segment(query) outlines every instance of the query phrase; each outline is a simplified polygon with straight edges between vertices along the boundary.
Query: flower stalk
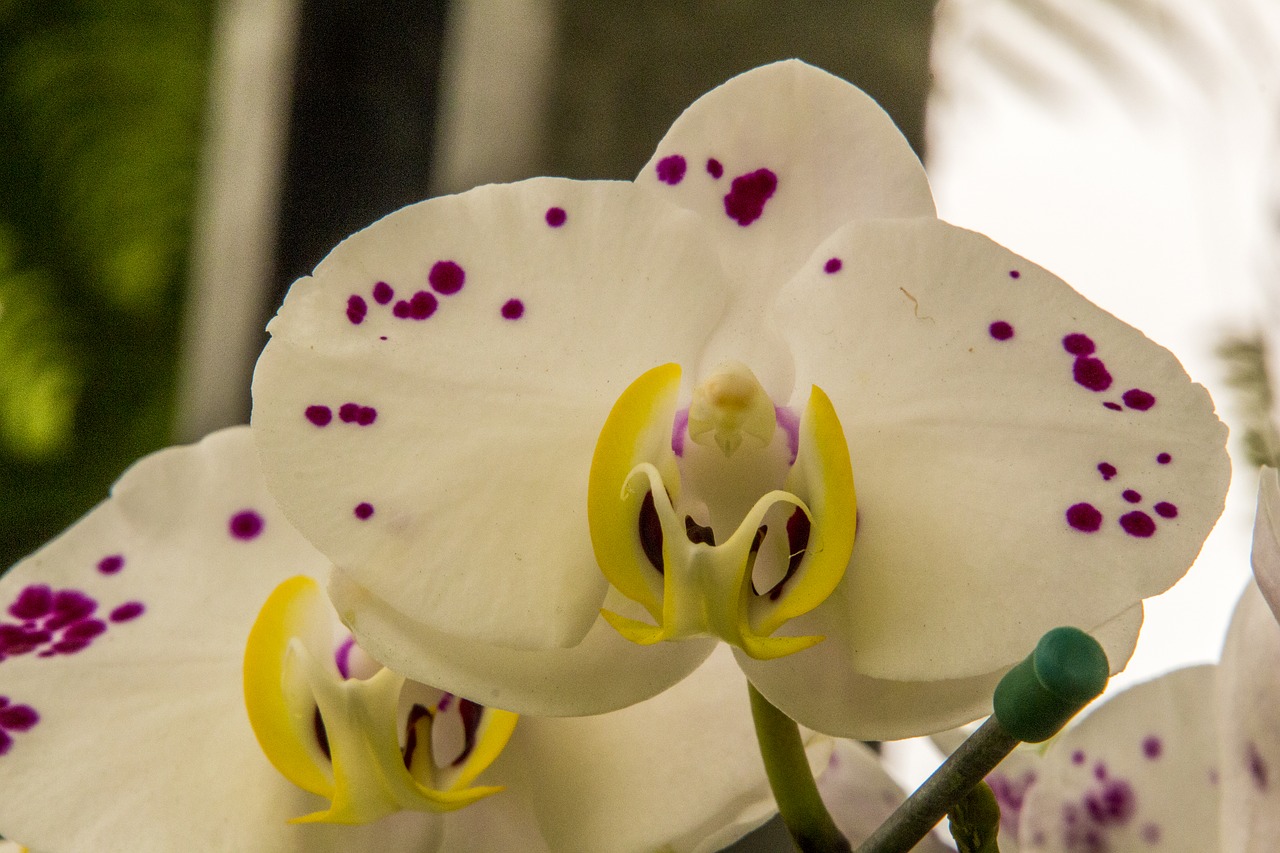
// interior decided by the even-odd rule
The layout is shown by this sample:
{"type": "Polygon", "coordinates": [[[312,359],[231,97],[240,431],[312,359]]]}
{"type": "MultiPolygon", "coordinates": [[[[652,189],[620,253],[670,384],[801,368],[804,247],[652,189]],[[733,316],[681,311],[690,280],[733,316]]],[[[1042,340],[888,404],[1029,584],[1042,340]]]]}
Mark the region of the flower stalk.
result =
{"type": "Polygon", "coordinates": [[[801,853],[851,853],[851,845],[836,826],[817,790],[797,724],[768,701],[754,686],[749,684],[750,703],[763,762],[781,817],[801,853]]]}

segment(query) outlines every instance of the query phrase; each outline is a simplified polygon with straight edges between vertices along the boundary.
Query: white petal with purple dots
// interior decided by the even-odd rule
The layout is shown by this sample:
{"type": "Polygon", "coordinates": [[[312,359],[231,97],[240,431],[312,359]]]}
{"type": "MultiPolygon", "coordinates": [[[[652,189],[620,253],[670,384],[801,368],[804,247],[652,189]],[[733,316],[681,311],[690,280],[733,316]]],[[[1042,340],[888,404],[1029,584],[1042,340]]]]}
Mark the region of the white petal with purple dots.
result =
{"type": "Polygon", "coordinates": [[[1109,851],[1180,851],[1184,853],[1210,853],[1217,849],[1219,801],[1216,711],[1212,699],[1217,677],[1213,665],[1184,668],[1115,695],[1053,741],[1038,769],[1036,781],[1027,792],[1020,817],[1019,849],[1024,853],[1105,853],[1109,851]]]}
{"type": "Polygon", "coordinates": [[[289,526],[266,493],[247,428],[217,433],[196,446],[168,449],[144,459],[123,475],[109,499],[54,541],[0,578],[0,780],[0,830],[41,851],[169,851],[187,849],[318,851],[368,846],[417,852],[432,849],[439,832],[438,816],[406,814],[369,827],[289,826],[286,819],[315,809],[323,801],[291,785],[266,761],[253,735],[245,712],[241,671],[245,640],[259,608],[277,582],[300,571],[323,576],[328,563],[289,526]]]}
{"type": "Polygon", "coordinates": [[[993,684],[1051,628],[1064,623],[1103,633],[1114,669],[1129,658],[1144,598],[1164,590],[1187,569],[1220,511],[1228,477],[1224,426],[1170,354],[1085,300],[1056,278],[984,238],[937,221],[920,166],[886,116],[861,92],[818,70],[791,61],[748,72],[705,96],[680,118],[634,185],[538,180],[423,202],[384,219],[340,245],[285,301],[255,376],[254,425],[270,483],[292,520],[338,566],[332,594],[364,646],[406,673],[517,711],[564,714],[605,712],[663,689],[698,663],[712,634],[740,646],[739,661],[764,694],[801,722],[831,733],[872,738],[927,733],[986,713],[993,684]],[[735,455],[732,441],[704,453],[696,402],[710,393],[726,427],[751,397],[750,435],[763,445],[735,455]],[[758,605],[803,583],[822,554],[834,567],[817,585],[828,598],[785,610],[758,605]],[[594,555],[586,515],[592,458],[610,463],[591,504],[606,509],[620,488],[627,513],[605,511],[594,555]],[[852,560],[832,557],[849,537],[824,536],[797,488],[839,510],[825,530],[857,525],[852,560]],[[630,391],[655,370],[677,374],[661,404],[630,391]],[[819,645],[769,661],[750,642],[760,624],[774,649],[819,645]],[[846,442],[853,478],[836,477],[831,442],[846,442]],[[805,401],[830,397],[831,412],[806,422],[805,401]],[[604,552],[627,566],[605,579],[595,561],[604,552]],[[715,609],[698,584],[723,573],[715,609]],[[629,641],[621,644],[597,618],[602,606],[629,641]],[[664,590],[682,565],[679,602],[664,590]],[[727,590],[743,591],[739,624],[727,590]],[[633,409],[654,403],[643,424],[633,409]],[[668,614],[681,628],[663,635],[668,614]]]}
{"type": "MultiPolygon", "coordinates": [[[[1221,850],[1236,853],[1262,853],[1273,850],[1280,835],[1280,628],[1257,586],[1249,583],[1234,613],[1219,668],[1219,688],[1216,694],[1220,733],[1220,771],[1222,794],[1221,850]]],[[[1270,521],[1259,514],[1259,524],[1270,521]]]]}

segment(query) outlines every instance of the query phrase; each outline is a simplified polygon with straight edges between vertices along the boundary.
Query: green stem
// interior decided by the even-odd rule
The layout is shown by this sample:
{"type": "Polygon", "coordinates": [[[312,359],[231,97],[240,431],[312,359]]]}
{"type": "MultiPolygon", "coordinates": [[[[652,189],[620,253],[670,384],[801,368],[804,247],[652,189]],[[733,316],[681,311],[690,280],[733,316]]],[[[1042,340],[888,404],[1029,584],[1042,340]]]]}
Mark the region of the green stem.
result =
{"type": "Polygon", "coordinates": [[[764,698],[753,685],[749,685],[751,708],[763,762],[782,818],[801,853],[851,853],[852,847],[836,826],[819,795],[797,724],[764,698]]]}
{"type": "Polygon", "coordinates": [[[1007,732],[994,714],[944,762],[890,817],[880,828],[858,848],[858,853],[905,853],[913,848],[961,799],[1017,746],[1019,740],[1007,732]]]}

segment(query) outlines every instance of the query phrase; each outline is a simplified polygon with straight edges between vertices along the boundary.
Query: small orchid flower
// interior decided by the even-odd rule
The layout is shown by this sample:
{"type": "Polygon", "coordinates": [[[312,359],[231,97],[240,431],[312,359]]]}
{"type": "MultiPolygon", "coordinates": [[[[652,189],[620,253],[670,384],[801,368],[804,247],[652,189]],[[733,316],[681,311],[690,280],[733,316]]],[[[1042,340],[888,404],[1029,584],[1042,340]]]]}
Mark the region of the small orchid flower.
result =
{"type": "Polygon", "coordinates": [[[699,100],[675,123],[635,183],[535,179],[426,201],[396,212],[345,241],[286,298],[255,374],[253,423],[269,485],[289,518],[336,566],[329,593],[362,647],[396,671],[499,708],[546,715],[603,713],[655,695],[685,677],[723,640],[762,695],[801,724],[832,734],[884,740],[948,728],[988,712],[995,682],[1052,627],[1072,624],[1098,634],[1116,670],[1127,661],[1141,621],[1141,599],[1167,589],[1189,566],[1220,511],[1229,475],[1223,424],[1172,355],[1082,298],[1053,275],[981,236],[938,221],[922,168],[888,117],[860,90],[800,62],[782,62],[741,75],[699,100]]]}
{"type": "MultiPolygon", "coordinates": [[[[728,651],[710,658],[687,682],[651,701],[595,718],[542,720],[498,711],[408,680],[368,658],[340,624],[316,582],[330,566],[286,521],[266,491],[248,428],[237,428],[145,458],[125,474],[106,501],[57,539],[0,578],[0,834],[42,851],[401,851],[711,851],[731,842],[775,813],[743,697],[746,683],[728,651]],[[663,784],[636,784],[661,767],[663,784]]],[[[811,760],[821,768],[832,748],[828,738],[811,743],[811,760]]]]}

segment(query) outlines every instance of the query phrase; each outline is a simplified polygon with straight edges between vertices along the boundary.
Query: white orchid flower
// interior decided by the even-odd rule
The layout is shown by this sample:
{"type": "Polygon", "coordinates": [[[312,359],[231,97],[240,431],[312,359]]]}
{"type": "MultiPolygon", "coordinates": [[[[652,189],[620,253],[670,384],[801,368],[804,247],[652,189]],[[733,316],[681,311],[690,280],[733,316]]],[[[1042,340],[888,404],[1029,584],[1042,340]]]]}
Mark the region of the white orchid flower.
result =
{"type": "MultiPolygon", "coordinates": [[[[329,563],[288,525],[265,488],[248,428],[218,432],[197,445],[162,451],[135,464],[116,485],[111,497],[60,537],[0,577],[0,833],[42,853],[93,851],[412,851],[711,851],[732,842],[776,812],[755,744],[743,677],[727,651],[712,657],[686,682],[656,698],[615,713],[583,719],[535,719],[494,711],[405,679],[364,656],[338,623],[314,580],[327,575],[329,563]]],[[[811,761],[824,767],[832,745],[823,737],[810,746],[811,761]]]]}
{"type": "Polygon", "coordinates": [[[269,485],[289,518],[337,567],[329,592],[362,647],[397,671],[492,706],[545,715],[602,713],[642,700],[682,680],[723,640],[761,694],[800,723],[830,734],[884,740],[948,728],[989,712],[993,686],[1052,627],[1070,624],[1098,634],[1116,671],[1127,661],[1141,621],[1141,599],[1164,591],[1187,570],[1221,509],[1229,473],[1222,427],[1208,398],[1167,351],[1082,298],[1052,274],[981,236],[938,221],[922,168],[888,117],[859,89],[794,60],[747,72],[700,99],[675,123],[635,183],[535,179],[426,201],[394,213],[345,241],[286,298],[255,376],[253,423],[269,485]]]}

